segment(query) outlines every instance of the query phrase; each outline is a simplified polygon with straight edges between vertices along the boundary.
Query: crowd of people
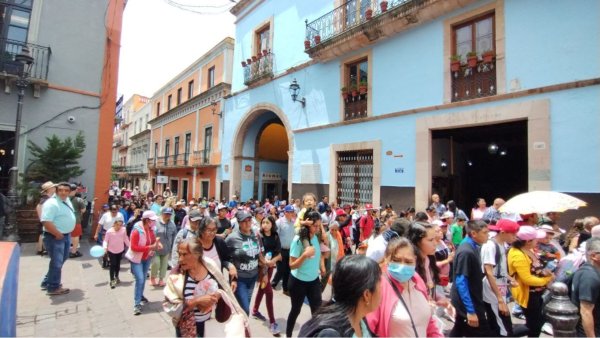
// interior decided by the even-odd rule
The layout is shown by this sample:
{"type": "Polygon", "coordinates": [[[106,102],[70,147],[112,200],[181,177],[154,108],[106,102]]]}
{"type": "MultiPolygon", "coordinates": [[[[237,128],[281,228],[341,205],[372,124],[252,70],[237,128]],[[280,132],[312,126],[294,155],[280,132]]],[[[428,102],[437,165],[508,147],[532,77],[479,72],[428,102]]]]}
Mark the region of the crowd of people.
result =
{"type": "MultiPolygon", "coordinates": [[[[545,321],[542,315],[544,293],[554,280],[569,284],[571,301],[581,310],[576,334],[591,337],[600,336],[600,257],[600,220],[592,216],[577,221],[565,231],[558,212],[522,215],[501,213],[502,199],[497,197],[489,208],[483,198],[476,200],[469,216],[452,201],[445,203],[434,193],[429,208],[417,212],[413,207],[400,211],[388,204],[381,208],[368,203],[363,205],[339,204],[323,196],[319,199],[310,192],[288,204],[278,198],[241,202],[235,195],[230,201],[210,199],[184,201],[167,190],[162,194],[141,194],[136,186],[130,193],[113,191],[99,218],[94,238],[107,250],[101,264],[109,270],[110,288],[119,285],[119,269],[122,257],[129,259],[135,280],[134,314],[141,314],[147,299],[143,296],[148,274],[150,285],[165,289],[165,311],[173,317],[178,336],[205,336],[204,323],[214,317],[221,322],[225,307],[269,324],[270,333],[279,337],[281,331],[275,318],[283,309],[273,307],[273,296],[281,281],[283,294],[290,298],[284,335],[290,338],[303,304],[309,305],[313,318],[301,325],[300,336],[335,336],[354,337],[389,336],[426,337],[461,336],[539,336],[545,321]],[[322,293],[329,284],[332,298],[323,302],[322,293]],[[513,325],[511,317],[524,318],[525,325],[513,325]],[[455,323],[450,331],[445,331],[442,319],[455,323]],[[260,311],[264,299],[267,317],[260,311]],[[516,306],[511,310],[508,305],[513,299],[516,306]]],[[[49,184],[42,187],[48,198],[41,206],[40,217],[44,227],[44,243],[51,259],[49,270],[42,285],[50,295],[66,294],[69,290],[62,287],[60,269],[70,251],[70,234],[75,228],[77,207],[68,198],[70,186],[61,182],[54,193],[49,184]]]]}

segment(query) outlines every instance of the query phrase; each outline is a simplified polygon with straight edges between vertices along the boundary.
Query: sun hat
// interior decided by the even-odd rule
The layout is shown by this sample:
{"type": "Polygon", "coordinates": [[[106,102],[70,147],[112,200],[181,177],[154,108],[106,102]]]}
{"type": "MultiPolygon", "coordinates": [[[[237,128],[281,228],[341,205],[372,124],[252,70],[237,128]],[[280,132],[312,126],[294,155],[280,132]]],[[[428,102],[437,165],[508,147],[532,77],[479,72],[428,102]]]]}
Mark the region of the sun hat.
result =
{"type": "Polygon", "coordinates": [[[57,186],[57,184],[55,184],[51,181],[47,181],[41,185],[41,191],[39,192],[43,193],[52,188],[57,186]]]}
{"type": "Polygon", "coordinates": [[[150,219],[154,221],[158,220],[158,218],[154,211],[150,210],[146,210],[142,215],[142,219],[150,219]]]}
{"type": "Polygon", "coordinates": [[[556,233],[556,232],[551,225],[547,224],[545,224],[538,228],[548,233],[556,233]]]}
{"type": "Polygon", "coordinates": [[[521,240],[526,241],[537,239],[545,238],[547,236],[546,235],[545,231],[536,229],[534,227],[530,226],[521,226],[518,231],[517,234],[517,238],[521,240]]]}
{"type": "Polygon", "coordinates": [[[499,219],[495,225],[490,225],[488,228],[491,230],[499,232],[513,233],[517,233],[520,229],[519,225],[517,222],[507,219],[499,219]]]}

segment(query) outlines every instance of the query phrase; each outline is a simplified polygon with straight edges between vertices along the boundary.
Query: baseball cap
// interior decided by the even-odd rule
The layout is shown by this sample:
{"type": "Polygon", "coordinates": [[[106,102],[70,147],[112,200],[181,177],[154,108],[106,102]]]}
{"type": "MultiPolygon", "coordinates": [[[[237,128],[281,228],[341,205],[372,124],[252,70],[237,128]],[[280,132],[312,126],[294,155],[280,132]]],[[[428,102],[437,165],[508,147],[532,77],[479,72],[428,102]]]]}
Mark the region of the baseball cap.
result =
{"type": "Polygon", "coordinates": [[[544,238],[546,237],[546,233],[542,230],[535,229],[534,227],[530,226],[521,226],[518,231],[517,233],[517,237],[518,239],[526,241],[531,240],[544,238]]]}
{"type": "Polygon", "coordinates": [[[158,218],[155,213],[154,211],[150,210],[146,210],[142,215],[142,219],[150,219],[154,221],[158,220],[158,218]]]}
{"type": "Polygon", "coordinates": [[[441,226],[447,226],[448,224],[438,219],[437,219],[430,222],[434,225],[441,226]]]}
{"type": "Polygon", "coordinates": [[[365,205],[365,209],[367,210],[371,210],[373,209],[373,205],[370,203],[366,203],[365,205]]]}
{"type": "Polygon", "coordinates": [[[203,217],[202,213],[198,210],[191,210],[189,214],[189,220],[194,222],[202,219],[203,217]]]}
{"type": "Polygon", "coordinates": [[[243,221],[247,219],[252,218],[251,214],[245,211],[240,211],[236,213],[236,218],[238,221],[239,222],[243,221]]]}
{"type": "Polygon", "coordinates": [[[342,208],[345,209],[352,209],[352,206],[349,204],[344,204],[342,208]]]}
{"type": "Polygon", "coordinates": [[[176,206],[185,205],[183,202],[179,201],[176,203],[176,206]]]}
{"type": "Polygon", "coordinates": [[[256,207],[258,208],[255,208],[255,214],[263,214],[265,212],[264,208],[260,207],[256,207]]]}
{"type": "Polygon", "coordinates": [[[162,209],[161,213],[164,214],[173,214],[173,209],[169,207],[162,209]]]}
{"type": "Polygon", "coordinates": [[[507,219],[499,219],[495,225],[490,225],[488,228],[491,230],[499,232],[513,233],[517,233],[519,230],[519,225],[517,222],[507,219]]]}
{"type": "Polygon", "coordinates": [[[57,186],[57,184],[55,184],[51,181],[47,181],[41,185],[41,192],[43,193],[47,191],[47,190],[57,186]]]}
{"type": "Polygon", "coordinates": [[[293,206],[291,205],[286,205],[284,209],[284,212],[295,212],[295,210],[293,206]]]}
{"type": "Polygon", "coordinates": [[[444,212],[440,218],[442,219],[453,218],[454,218],[454,213],[450,211],[445,211],[447,212],[444,212]]]}
{"type": "Polygon", "coordinates": [[[110,206],[107,204],[105,204],[101,207],[104,209],[109,209],[110,206]]]}
{"type": "Polygon", "coordinates": [[[347,213],[342,209],[337,209],[336,212],[336,216],[347,216],[347,213]]]}

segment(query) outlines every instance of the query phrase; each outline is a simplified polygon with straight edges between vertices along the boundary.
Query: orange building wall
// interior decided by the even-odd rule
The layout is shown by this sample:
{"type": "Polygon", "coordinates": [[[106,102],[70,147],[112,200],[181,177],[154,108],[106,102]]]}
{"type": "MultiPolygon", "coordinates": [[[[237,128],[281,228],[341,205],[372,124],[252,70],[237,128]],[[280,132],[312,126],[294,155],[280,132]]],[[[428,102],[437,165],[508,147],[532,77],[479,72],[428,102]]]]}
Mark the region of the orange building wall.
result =
{"type": "Polygon", "coordinates": [[[215,77],[214,86],[222,82],[223,82],[223,76],[224,70],[223,66],[224,62],[224,55],[225,54],[221,53],[210,62],[203,66],[201,70],[202,74],[201,79],[202,77],[202,82],[201,87],[202,91],[208,90],[208,71],[211,67],[215,66],[215,77]]]}
{"type": "MultiPolygon", "coordinates": [[[[98,124],[98,130],[99,134],[97,147],[96,174],[94,185],[94,198],[97,200],[94,206],[94,215],[98,215],[101,206],[104,201],[108,200],[108,190],[110,183],[112,155],[112,137],[108,136],[113,134],[115,108],[116,110],[118,72],[123,14],[125,6],[125,0],[110,0],[106,11],[112,15],[106,15],[105,20],[107,35],[104,52],[104,68],[102,74],[102,79],[101,100],[104,104],[100,107],[100,114],[98,124]]],[[[95,217],[93,224],[97,225],[97,220],[95,217]]]]}

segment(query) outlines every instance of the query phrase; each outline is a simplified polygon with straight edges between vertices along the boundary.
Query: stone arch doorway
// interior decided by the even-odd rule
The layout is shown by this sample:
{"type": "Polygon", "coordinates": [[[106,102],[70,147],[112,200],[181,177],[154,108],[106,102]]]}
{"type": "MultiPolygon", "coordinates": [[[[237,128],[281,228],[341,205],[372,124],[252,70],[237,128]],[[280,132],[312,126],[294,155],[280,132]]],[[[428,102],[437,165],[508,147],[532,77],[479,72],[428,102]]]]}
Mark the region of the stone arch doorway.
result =
{"type": "Polygon", "coordinates": [[[293,136],[286,116],[278,107],[268,104],[261,104],[253,107],[241,120],[234,135],[232,158],[232,169],[230,195],[237,195],[242,202],[252,198],[259,198],[262,202],[266,198],[272,199],[276,194],[281,199],[289,200],[292,194],[293,136]]]}

